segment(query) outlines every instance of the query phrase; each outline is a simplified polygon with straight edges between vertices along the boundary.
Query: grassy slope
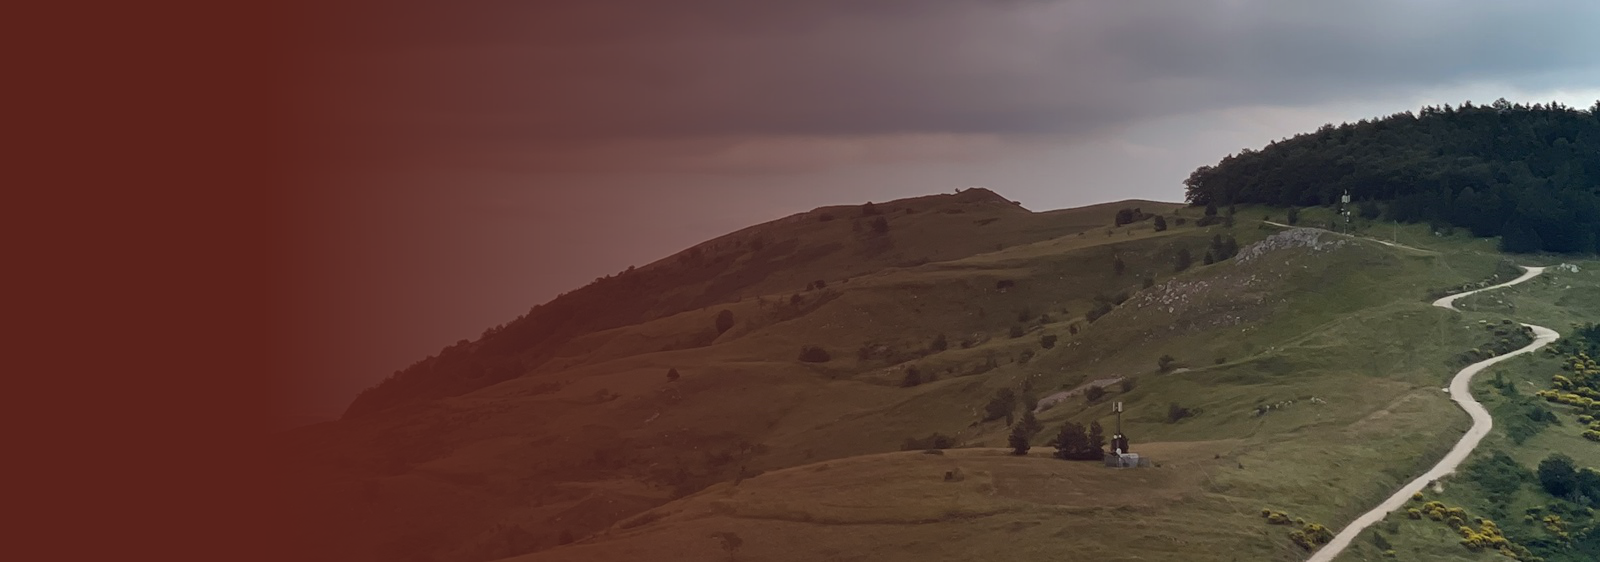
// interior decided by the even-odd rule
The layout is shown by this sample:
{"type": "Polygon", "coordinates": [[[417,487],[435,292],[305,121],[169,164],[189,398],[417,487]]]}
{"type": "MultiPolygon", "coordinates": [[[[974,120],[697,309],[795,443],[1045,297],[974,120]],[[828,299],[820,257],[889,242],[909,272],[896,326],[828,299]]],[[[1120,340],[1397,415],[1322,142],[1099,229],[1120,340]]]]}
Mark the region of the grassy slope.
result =
{"type": "MultiPolygon", "coordinates": [[[[881,410],[902,399],[903,392],[868,373],[878,365],[856,365],[850,349],[867,340],[886,338],[909,351],[908,327],[920,326],[919,347],[939,328],[999,335],[1010,325],[1005,309],[1044,289],[995,292],[993,278],[1027,273],[989,265],[940,273],[938,262],[917,266],[913,262],[845,280],[814,271],[780,271],[796,279],[825,278],[830,288],[805,294],[799,308],[776,304],[803,290],[804,281],[730,304],[698,309],[583,338],[562,349],[558,360],[525,376],[462,396],[404,407],[367,418],[303,428],[286,435],[281,444],[292,483],[308,493],[291,499],[305,516],[299,540],[332,559],[390,559],[420,553],[447,560],[490,560],[519,526],[536,547],[551,546],[561,529],[581,536],[673,497],[673,473],[681,467],[691,473],[690,489],[731,477],[731,468],[709,456],[728,452],[738,441],[779,442],[788,434],[805,444],[763,457],[755,470],[825,458],[893,449],[906,434],[845,440],[824,427],[849,413],[881,410]],[[908,283],[997,312],[988,318],[944,317],[944,309],[921,312],[898,304],[908,283]],[[722,308],[734,310],[739,325],[704,347],[678,345],[684,336],[699,337],[722,308]],[[821,366],[794,361],[799,346],[814,343],[830,346],[839,359],[821,366]],[[670,366],[679,368],[685,379],[669,386],[662,375],[670,366]],[[879,325],[854,322],[865,309],[879,325]]],[[[1106,228],[1115,204],[1037,214],[991,200],[950,207],[951,195],[880,204],[890,219],[889,250],[875,250],[848,226],[848,218],[773,226],[764,233],[804,237],[813,224],[828,229],[862,261],[884,262],[887,255],[936,255],[951,245],[966,247],[960,257],[991,243],[1003,247],[1062,237],[1122,241],[1152,234],[1147,223],[1116,229],[1106,228]],[[887,214],[893,209],[920,205],[916,213],[887,214]],[[1096,236],[1075,236],[1093,226],[1096,236]]],[[[827,241],[819,239],[791,244],[796,253],[827,241]]],[[[1176,205],[1132,202],[1149,210],[1174,209],[1176,205]]]]}
{"type": "MultiPolygon", "coordinates": [[[[1363,242],[1322,253],[1290,248],[1247,264],[1229,262],[1175,274],[1170,265],[1179,246],[1201,254],[1210,236],[1227,229],[1179,227],[1157,234],[1144,223],[1118,229],[1059,226],[1066,234],[947,261],[911,264],[835,280],[797,309],[776,305],[805,284],[584,338],[555,366],[480,391],[372,419],[333,424],[292,435],[294,454],[313,458],[295,474],[312,498],[303,508],[318,551],[338,559],[482,560],[545,548],[531,559],[606,559],[663,551],[696,560],[717,552],[709,532],[734,531],[747,539],[741,560],[972,558],[975,552],[1013,551],[1042,557],[1122,545],[1146,559],[1293,560],[1304,555],[1286,539],[1286,528],[1265,525],[1256,513],[1265,506],[1336,527],[1433,462],[1468,424],[1440,391],[1457,352],[1483,343],[1448,312],[1427,306],[1422,293],[1490,276],[1498,256],[1469,250],[1427,255],[1363,242]],[[979,410],[994,390],[1028,384],[1040,395],[1114,375],[1136,379],[1133,391],[1111,397],[1128,403],[1127,433],[1163,466],[1149,471],[1106,471],[1090,465],[962,450],[946,458],[890,453],[903,438],[943,431],[970,446],[1000,446],[1007,431],[1000,422],[977,423],[979,410]],[[714,460],[742,439],[768,447],[745,461],[751,472],[772,471],[672,502],[674,473],[686,472],[701,485],[731,478],[740,463],[714,460]],[[707,347],[661,351],[682,334],[702,330],[722,307],[733,311],[739,324],[707,347]],[[1094,294],[1135,290],[1129,303],[1091,325],[1081,319],[1094,294]],[[970,462],[972,494],[925,473],[927,462],[970,462]],[[819,365],[793,361],[799,346],[812,344],[832,350],[835,360],[819,365]],[[938,378],[915,388],[898,388],[906,364],[938,378]],[[1205,412],[1173,425],[1163,416],[1173,401],[1205,412]],[[1161,488],[1158,497],[1130,496],[1114,486],[1122,480],[1161,488]],[[864,343],[910,360],[855,359],[864,343]],[[1156,373],[1156,357],[1169,353],[1190,371],[1156,373]],[[948,335],[952,349],[923,357],[921,352],[938,332],[948,335]],[[549,549],[562,529],[574,533],[580,544],[549,549]],[[1110,273],[1113,254],[1129,265],[1121,278],[1110,273]],[[676,366],[685,379],[669,385],[661,375],[676,366]],[[1156,275],[1157,286],[1137,293],[1142,275],[1156,275]],[[668,515],[655,522],[635,518],[651,508],[668,515]],[[1045,332],[1061,341],[1046,351],[1037,342],[1045,332]],[[1030,330],[1022,339],[1006,337],[1013,323],[1030,330]],[[1262,417],[1256,407],[1282,404],[1262,417]]],[[[1077,396],[1041,414],[1047,425],[1109,419],[1106,402],[1090,405],[1077,396]]],[[[1233,234],[1245,244],[1277,231],[1245,220],[1269,211],[1242,208],[1233,234]]],[[[1111,208],[1051,215],[1066,226],[1108,219],[1111,208]]],[[[916,242],[900,236],[917,213],[900,217],[890,231],[905,248],[916,242]]]]}
{"type": "MultiPolygon", "coordinates": [[[[1524,256],[1518,260],[1531,265],[1576,264],[1581,270],[1576,273],[1549,268],[1544,276],[1515,287],[1465,299],[1459,303],[1463,326],[1506,318],[1541,325],[1566,333],[1571,324],[1592,322],[1600,318],[1600,260],[1555,256],[1524,256]]],[[[1496,417],[1496,425],[1467,463],[1487,457],[1497,452],[1506,453],[1530,470],[1554,451],[1573,457],[1579,466],[1600,467],[1600,446],[1581,437],[1582,426],[1568,407],[1550,404],[1561,420],[1561,425],[1547,427],[1519,445],[1506,434],[1510,422],[1505,416],[1518,415],[1502,407],[1512,400],[1490,384],[1496,374],[1518,386],[1522,396],[1531,396],[1536,390],[1549,388],[1550,376],[1561,372],[1558,359],[1544,352],[1504,364],[1479,376],[1474,382],[1474,394],[1496,417]]],[[[1384,534],[1402,560],[1480,560],[1503,559],[1497,555],[1469,552],[1457,545],[1459,536],[1437,523],[1408,521],[1401,517],[1391,517],[1393,531],[1384,534]]],[[[1541,526],[1522,521],[1523,509],[1547,505],[1551,498],[1531,485],[1524,486],[1510,502],[1509,516],[1495,520],[1509,536],[1544,536],[1541,526]]],[[[1488,513],[1489,504],[1476,487],[1446,483],[1443,494],[1429,494],[1428,499],[1466,507],[1474,517],[1488,513]]],[[[1371,542],[1361,541],[1340,560],[1379,560],[1381,554],[1371,542]]],[[[1469,251],[1456,241],[1444,240],[1435,244],[1446,251],[1469,251]]]]}
{"type": "MultiPolygon", "coordinates": [[[[1144,441],[1230,440],[1209,444],[1209,460],[1174,456],[1152,478],[1199,473],[1199,478],[1172,480],[1172,496],[1138,502],[1092,486],[1044,503],[1055,511],[1049,535],[1015,537],[1042,556],[1135,543],[1144,559],[1195,559],[1195,552],[1230,553],[1217,559],[1295,559],[1302,554],[1286,540],[1285,528],[1264,525],[1256,512],[1265,505],[1330,525],[1354,516],[1394,485],[1430,464],[1468,424],[1438,390],[1448,376],[1450,355],[1480,343],[1475,334],[1456,330],[1449,313],[1428,307],[1420,297],[1424,288],[1450,285],[1492,273],[1494,260],[1486,256],[1424,256],[1360,242],[1320,257],[1291,249],[1250,266],[1223,264],[1190,272],[1147,292],[1151,295],[1184,293],[1196,300],[1189,309],[1167,314],[1136,297],[1077,337],[1023,365],[1005,365],[982,378],[946,380],[898,392],[914,394],[901,405],[838,422],[853,430],[826,434],[906,436],[976,421],[973,410],[991,390],[1031,380],[1036,389],[1064,388],[1109,375],[1136,376],[1139,385],[1120,399],[1129,403],[1128,433],[1144,441]],[[1172,401],[1206,409],[1202,416],[1173,425],[1160,418],[1172,401]],[[1191,365],[1195,370],[1165,375],[1154,372],[1155,358],[1165,352],[1191,365]],[[1255,405],[1296,401],[1259,418],[1255,405]],[[1126,519],[1109,518],[1099,511],[1128,512],[1126,519]],[[1310,403],[1311,395],[1329,401],[1325,406],[1310,403]]],[[[929,547],[930,536],[943,535],[951,524],[1031,528],[1029,517],[1008,511],[927,515],[932,506],[918,498],[943,482],[912,483],[905,500],[876,502],[895,523],[831,520],[803,508],[786,518],[780,530],[753,505],[785,504],[815,495],[810,489],[859,479],[887,486],[892,479],[850,474],[835,466],[806,485],[755,478],[741,485],[767,493],[723,498],[718,515],[622,525],[577,547],[550,550],[531,559],[621,559],[656,541],[687,541],[682,548],[716,548],[705,532],[732,531],[747,537],[745,558],[801,561],[833,555],[786,537],[860,535],[864,541],[887,541],[891,546],[842,550],[837,554],[872,552],[874,559],[928,557],[934,550],[959,560],[970,539],[929,547]],[[784,546],[757,557],[752,537],[770,537],[784,546]]],[[[1036,471],[1099,472],[1094,466],[1028,458],[987,471],[996,481],[1029,480],[1036,471]]],[[[1085,405],[1080,398],[1045,412],[1045,422],[1107,420],[1106,404],[1085,405]]],[[[1003,443],[1004,427],[994,422],[961,429],[958,435],[970,445],[1003,443]]],[[[972,540],[975,552],[996,550],[1014,539],[972,540]]],[[[662,509],[678,512],[724,488],[717,488],[662,509]]],[[[1172,240],[1151,240],[1147,253],[1158,257],[1172,240]]],[[[942,499],[928,501],[982,511],[981,504],[942,499]]],[[[1143,446],[1134,447],[1160,456],[1172,443],[1143,446]]],[[[982,258],[989,263],[1008,264],[1004,252],[982,258]]],[[[1240,226],[1243,238],[1267,234],[1240,226]]],[[[780,440],[778,450],[797,446],[780,440]]],[[[1080,263],[1061,270],[1084,270],[1080,263]]]]}

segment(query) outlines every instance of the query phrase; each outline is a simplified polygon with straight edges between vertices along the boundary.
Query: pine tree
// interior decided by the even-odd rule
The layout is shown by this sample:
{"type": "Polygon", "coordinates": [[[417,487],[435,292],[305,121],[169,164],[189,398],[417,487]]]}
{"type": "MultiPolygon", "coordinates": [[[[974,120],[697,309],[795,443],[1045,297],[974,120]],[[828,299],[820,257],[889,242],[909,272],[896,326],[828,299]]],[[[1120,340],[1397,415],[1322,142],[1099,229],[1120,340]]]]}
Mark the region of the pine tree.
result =
{"type": "Polygon", "coordinates": [[[1092,421],[1088,429],[1086,454],[1092,454],[1091,458],[1099,458],[1104,456],[1106,443],[1106,439],[1103,432],[1103,428],[1098,421],[1092,421]]]}
{"type": "Polygon", "coordinates": [[[1026,455],[1031,447],[1029,440],[1031,439],[1024,424],[1018,424],[1013,427],[1008,439],[1008,443],[1012,449],[1014,455],[1021,456],[1026,455]]]}

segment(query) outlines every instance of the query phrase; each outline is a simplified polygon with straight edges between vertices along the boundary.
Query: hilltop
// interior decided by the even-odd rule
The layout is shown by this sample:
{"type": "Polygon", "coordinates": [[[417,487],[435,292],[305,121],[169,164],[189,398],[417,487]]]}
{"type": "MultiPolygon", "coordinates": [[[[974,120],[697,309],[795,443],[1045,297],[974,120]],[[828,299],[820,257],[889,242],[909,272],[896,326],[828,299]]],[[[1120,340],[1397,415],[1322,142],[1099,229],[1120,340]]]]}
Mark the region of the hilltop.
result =
{"type": "MultiPolygon", "coordinates": [[[[880,559],[899,548],[924,551],[962,525],[1013,529],[1034,553],[1096,552],[1137,543],[1144,559],[1185,559],[1186,545],[1258,560],[1294,560],[1305,552],[1257,515],[1264,506],[1332,526],[1353,516],[1443,452],[1468,422],[1438,390],[1464,349],[1485,346],[1488,339],[1427,302],[1436,292],[1509,274],[1494,253],[1419,251],[1311,229],[1282,230],[1248,218],[1280,211],[1246,206],[1209,218],[1202,208],[1137,200],[1035,214],[987,190],[820,209],[733,233],[565,295],[475,341],[461,342],[387,384],[395,396],[352,411],[345,420],[292,431],[278,445],[290,468],[301,526],[291,542],[328,559],[482,561],[527,554],[533,560],[601,560],[658,551],[700,560],[718,544],[700,533],[736,533],[752,560],[880,559]],[[1125,429],[1160,466],[1110,475],[1096,465],[1048,459],[1048,438],[1062,423],[1111,423],[1112,400],[1126,403],[1125,429]],[[1033,407],[1045,428],[1028,457],[1004,456],[1008,426],[1011,415],[1033,407]],[[443,366],[485,364],[497,359],[516,367],[497,376],[464,376],[443,366]],[[810,536],[847,536],[857,545],[834,552],[810,536]],[[968,476],[953,486],[938,477],[956,467],[968,476]],[[1157,497],[1125,493],[1122,486],[1151,486],[1157,497]],[[894,451],[955,446],[941,455],[894,451]],[[1107,396],[1090,401],[1084,391],[1098,383],[1107,396]]],[[[951,560],[1005,543],[968,533],[928,557],[951,560]]]]}
{"type": "MultiPolygon", "coordinates": [[[[954,194],[933,195],[874,204],[824,207],[740,230],[696,245],[652,263],[601,278],[538,306],[506,323],[486,329],[478,340],[461,340],[364,390],[342,416],[349,420],[392,407],[471,392],[540,369],[561,356],[563,347],[580,336],[666,318],[677,314],[764,295],[781,298],[817,282],[837,282],[892,267],[908,267],[931,262],[942,262],[1084,231],[1101,225],[1119,207],[1172,208],[1171,204],[1129,201],[1058,212],[1033,213],[987,189],[973,187],[954,194]]],[[[709,345],[719,335],[707,329],[680,333],[651,352],[709,345]]]]}

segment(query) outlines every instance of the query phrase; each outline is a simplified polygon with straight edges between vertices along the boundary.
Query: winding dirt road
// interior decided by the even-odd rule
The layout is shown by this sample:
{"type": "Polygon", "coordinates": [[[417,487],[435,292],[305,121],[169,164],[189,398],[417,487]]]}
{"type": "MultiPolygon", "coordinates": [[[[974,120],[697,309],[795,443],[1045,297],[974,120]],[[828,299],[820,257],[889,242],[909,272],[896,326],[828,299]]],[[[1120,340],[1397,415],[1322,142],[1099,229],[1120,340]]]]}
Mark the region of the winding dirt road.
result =
{"type": "MultiPolygon", "coordinates": [[[[1467,366],[1452,378],[1449,388],[1451,396],[1472,418],[1473,425],[1448,453],[1433,468],[1402,487],[1372,510],[1358,517],[1337,534],[1330,542],[1312,555],[1307,562],[1330,562],[1338,555],[1365,529],[1406,504],[1415,492],[1420,491],[1431,482],[1455,471],[1492,427],[1492,418],[1485,408],[1471,396],[1470,383],[1473,376],[1489,366],[1518,355],[1534,351],[1560,338],[1558,332],[1539,326],[1524,324],[1535,332],[1535,340],[1526,347],[1467,366]]],[[[1509,282],[1441,298],[1431,304],[1456,311],[1453,303],[1460,298],[1525,282],[1543,273],[1545,267],[1524,267],[1526,273],[1509,282]]]]}

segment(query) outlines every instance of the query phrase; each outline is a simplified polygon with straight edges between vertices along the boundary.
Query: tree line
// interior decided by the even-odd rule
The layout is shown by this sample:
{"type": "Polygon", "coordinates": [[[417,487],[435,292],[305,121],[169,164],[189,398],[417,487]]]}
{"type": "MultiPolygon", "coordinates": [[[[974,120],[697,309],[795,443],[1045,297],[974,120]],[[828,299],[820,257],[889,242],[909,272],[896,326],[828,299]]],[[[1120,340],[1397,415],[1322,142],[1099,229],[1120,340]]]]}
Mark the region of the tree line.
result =
{"type": "Polygon", "coordinates": [[[1379,118],[1338,125],[1326,124],[1316,131],[1273,142],[1260,150],[1246,149],[1215,164],[1199,167],[1185,181],[1187,201],[1193,205],[1262,204],[1287,207],[1332,205],[1348,191],[1365,218],[1379,219],[1378,202],[1386,202],[1383,219],[1464,228],[1481,237],[1501,236],[1504,251],[1518,252],[1590,253],[1600,251],[1600,100],[1584,111],[1558,103],[1519,105],[1501,99],[1489,105],[1431,106],[1379,118]]]}

